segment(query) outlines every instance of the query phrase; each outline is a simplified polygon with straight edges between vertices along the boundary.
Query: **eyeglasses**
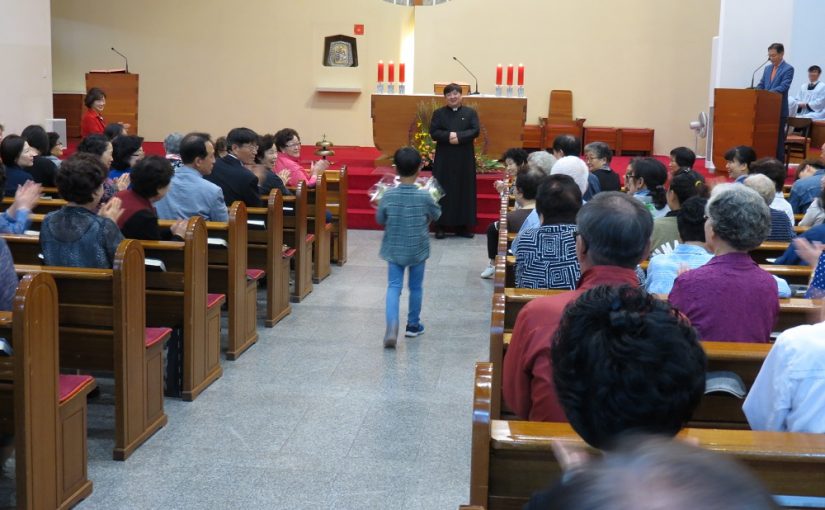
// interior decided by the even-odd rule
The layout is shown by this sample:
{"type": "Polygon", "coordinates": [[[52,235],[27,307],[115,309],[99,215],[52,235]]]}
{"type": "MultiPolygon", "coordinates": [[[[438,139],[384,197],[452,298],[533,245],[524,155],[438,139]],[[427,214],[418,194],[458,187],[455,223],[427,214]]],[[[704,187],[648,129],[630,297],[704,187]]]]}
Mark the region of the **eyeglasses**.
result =
{"type": "Polygon", "coordinates": [[[290,148],[300,147],[301,146],[301,142],[299,140],[298,142],[294,142],[286,144],[285,147],[290,148]]]}
{"type": "Polygon", "coordinates": [[[629,174],[625,174],[625,179],[636,179],[637,177],[633,174],[627,173],[629,174]]]}
{"type": "Polygon", "coordinates": [[[258,148],[259,148],[257,144],[255,144],[249,143],[251,144],[246,144],[240,147],[244,148],[244,147],[249,149],[254,152],[257,152],[258,148]]]}

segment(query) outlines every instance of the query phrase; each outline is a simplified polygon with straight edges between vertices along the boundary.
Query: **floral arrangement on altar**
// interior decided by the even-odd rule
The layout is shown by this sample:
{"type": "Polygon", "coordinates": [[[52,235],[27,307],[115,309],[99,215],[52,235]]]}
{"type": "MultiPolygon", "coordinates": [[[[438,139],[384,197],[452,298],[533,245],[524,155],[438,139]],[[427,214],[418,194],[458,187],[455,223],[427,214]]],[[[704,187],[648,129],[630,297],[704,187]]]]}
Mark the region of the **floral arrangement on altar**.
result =
{"type": "MultiPolygon", "coordinates": [[[[429,132],[431,119],[434,111],[443,105],[435,100],[431,99],[429,101],[423,100],[417,104],[416,118],[410,126],[408,138],[411,146],[418,150],[426,167],[431,168],[435,157],[436,142],[432,140],[429,132]]],[[[477,173],[492,173],[501,171],[505,166],[495,158],[485,154],[488,141],[486,128],[481,124],[480,135],[474,140],[474,149],[477,169],[477,173]]],[[[478,110],[477,104],[472,103],[465,103],[468,107],[478,110]]]]}

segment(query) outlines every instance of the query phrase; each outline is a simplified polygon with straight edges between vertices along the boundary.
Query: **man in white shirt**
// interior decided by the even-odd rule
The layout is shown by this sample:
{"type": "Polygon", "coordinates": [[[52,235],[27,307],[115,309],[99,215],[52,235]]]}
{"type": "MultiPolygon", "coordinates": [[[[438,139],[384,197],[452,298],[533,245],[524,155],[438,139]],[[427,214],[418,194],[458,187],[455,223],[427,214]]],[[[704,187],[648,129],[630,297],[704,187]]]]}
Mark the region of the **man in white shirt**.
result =
{"type": "Polygon", "coordinates": [[[752,430],[784,431],[791,432],[825,433],[825,322],[812,325],[803,325],[785,331],[779,337],[766,358],[743,406],[743,410],[752,430]]]}
{"type": "Polygon", "coordinates": [[[809,82],[801,85],[798,97],[791,100],[791,115],[798,117],[809,118],[817,120],[825,119],[825,83],[819,81],[821,70],[820,66],[814,65],[808,68],[809,82]],[[797,105],[794,110],[794,103],[797,105]]]}

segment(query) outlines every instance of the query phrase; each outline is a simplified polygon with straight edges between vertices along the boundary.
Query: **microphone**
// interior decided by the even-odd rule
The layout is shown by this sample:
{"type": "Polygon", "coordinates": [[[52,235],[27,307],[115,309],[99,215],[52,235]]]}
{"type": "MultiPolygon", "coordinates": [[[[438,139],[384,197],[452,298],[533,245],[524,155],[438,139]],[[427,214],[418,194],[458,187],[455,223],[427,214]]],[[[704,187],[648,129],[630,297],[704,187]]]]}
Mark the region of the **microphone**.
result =
{"type": "Polygon", "coordinates": [[[452,58],[462,66],[475,80],[475,91],[470,94],[471,95],[479,95],[478,86],[478,82],[477,78],[467,66],[456,57],[454,55],[452,58]]]}
{"type": "Polygon", "coordinates": [[[127,74],[129,73],[128,62],[128,58],[113,47],[109,48],[117,54],[123,58],[125,62],[125,69],[127,74]]]}
{"type": "Polygon", "coordinates": [[[770,60],[771,59],[767,59],[767,60],[757,67],[754,71],[752,75],[752,81],[751,79],[750,89],[754,89],[754,82],[756,73],[767,64],[770,60]]]}

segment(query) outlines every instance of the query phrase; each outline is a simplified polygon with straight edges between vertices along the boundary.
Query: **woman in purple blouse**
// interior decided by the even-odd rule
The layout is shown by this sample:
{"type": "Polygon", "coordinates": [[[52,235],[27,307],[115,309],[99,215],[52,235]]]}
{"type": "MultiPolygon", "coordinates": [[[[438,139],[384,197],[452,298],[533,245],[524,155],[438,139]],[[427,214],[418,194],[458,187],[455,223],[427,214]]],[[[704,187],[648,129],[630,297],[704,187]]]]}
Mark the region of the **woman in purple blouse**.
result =
{"type": "Polygon", "coordinates": [[[699,332],[702,340],[746,342],[768,342],[779,311],[777,283],[770,274],[763,270],[751,259],[748,252],[760,245],[770,232],[771,222],[770,210],[758,193],[748,187],[729,184],[722,184],[715,187],[706,208],[705,232],[707,248],[716,255],[705,265],[688,271],[677,277],[668,300],[683,312],[699,332]]]}

